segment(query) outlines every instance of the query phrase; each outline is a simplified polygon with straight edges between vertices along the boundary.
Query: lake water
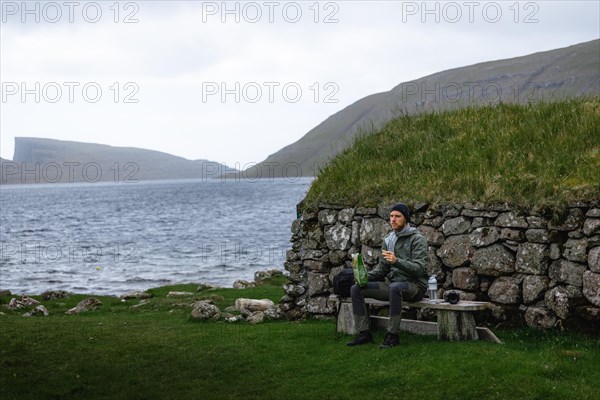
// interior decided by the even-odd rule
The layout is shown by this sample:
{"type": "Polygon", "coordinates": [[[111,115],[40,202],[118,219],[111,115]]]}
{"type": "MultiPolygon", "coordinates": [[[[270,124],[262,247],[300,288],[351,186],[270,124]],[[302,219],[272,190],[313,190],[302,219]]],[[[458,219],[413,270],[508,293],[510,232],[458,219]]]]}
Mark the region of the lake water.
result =
{"type": "Polygon", "coordinates": [[[130,183],[62,184],[1,186],[0,191],[0,289],[9,289],[14,293],[38,294],[46,290],[59,289],[80,293],[116,294],[176,283],[206,283],[230,287],[236,279],[253,280],[254,271],[274,268],[282,269],[286,251],[290,248],[290,225],[296,218],[296,206],[304,197],[313,178],[294,179],[234,180],[185,180],[130,183]]]}

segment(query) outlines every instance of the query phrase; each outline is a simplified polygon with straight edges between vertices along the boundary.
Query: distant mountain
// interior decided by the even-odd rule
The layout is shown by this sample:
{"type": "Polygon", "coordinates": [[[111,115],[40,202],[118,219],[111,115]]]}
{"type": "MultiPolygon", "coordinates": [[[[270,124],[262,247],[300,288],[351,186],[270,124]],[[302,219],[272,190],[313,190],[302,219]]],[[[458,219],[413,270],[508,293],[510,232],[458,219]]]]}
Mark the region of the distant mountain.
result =
{"type": "Polygon", "coordinates": [[[410,82],[404,82],[387,92],[370,95],[354,103],[328,118],[296,142],[285,147],[254,167],[244,171],[244,175],[250,177],[263,175],[267,171],[283,177],[287,168],[296,174],[299,167],[303,176],[314,176],[316,171],[335,155],[352,143],[354,138],[361,130],[379,126],[402,113],[413,114],[426,111],[447,110],[468,106],[494,103],[499,101],[511,103],[523,103],[561,99],[591,95],[600,96],[600,39],[572,46],[510,59],[482,63],[441,72],[410,82]]]}
{"type": "Polygon", "coordinates": [[[0,159],[2,175],[0,183],[5,184],[30,183],[85,182],[129,182],[164,179],[205,179],[216,178],[227,172],[237,171],[217,162],[205,160],[189,160],[162,152],[130,147],[115,147],[107,145],[27,137],[16,137],[15,142],[15,150],[13,160],[0,159]]]}

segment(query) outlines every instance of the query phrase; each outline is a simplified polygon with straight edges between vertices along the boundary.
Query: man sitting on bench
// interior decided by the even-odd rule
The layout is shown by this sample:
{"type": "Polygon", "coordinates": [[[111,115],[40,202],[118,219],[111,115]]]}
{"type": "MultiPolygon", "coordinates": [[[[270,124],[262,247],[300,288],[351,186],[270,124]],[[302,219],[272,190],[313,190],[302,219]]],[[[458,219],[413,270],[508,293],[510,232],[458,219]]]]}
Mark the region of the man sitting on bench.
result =
{"type": "Polygon", "coordinates": [[[427,275],[426,268],[428,260],[428,246],[426,238],[415,228],[410,226],[410,212],[406,204],[400,203],[392,207],[389,218],[393,231],[383,239],[382,250],[378,266],[368,273],[369,282],[363,288],[356,284],[351,287],[352,308],[357,334],[353,340],[347,343],[348,347],[373,342],[373,338],[369,328],[369,317],[364,297],[390,301],[390,315],[386,337],[379,348],[390,348],[398,345],[401,321],[402,301],[418,301],[422,299],[427,287],[427,275]]]}

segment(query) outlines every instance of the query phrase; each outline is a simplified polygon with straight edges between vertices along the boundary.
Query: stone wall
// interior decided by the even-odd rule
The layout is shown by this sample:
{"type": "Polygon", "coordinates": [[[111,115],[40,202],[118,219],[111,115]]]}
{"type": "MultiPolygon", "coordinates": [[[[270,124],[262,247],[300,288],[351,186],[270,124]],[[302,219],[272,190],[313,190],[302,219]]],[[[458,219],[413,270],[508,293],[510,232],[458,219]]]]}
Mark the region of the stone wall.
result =
{"type": "MultiPolygon", "coordinates": [[[[577,324],[596,326],[600,321],[600,201],[576,203],[562,209],[539,208],[521,209],[504,204],[496,205],[472,204],[430,206],[426,204],[412,204],[412,225],[418,228],[428,240],[430,261],[427,273],[437,275],[441,296],[449,289],[460,291],[462,299],[489,301],[493,302],[493,309],[483,317],[490,322],[506,321],[544,328],[577,324]]],[[[374,208],[321,205],[318,210],[304,211],[292,226],[292,249],[288,252],[285,268],[289,273],[289,280],[279,306],[291,319],[314,315],[330,315],[334,313],[334,305],[327,301],[332,289],[332,279],[346,264],[352,253],[361,252],[369,269],[376,264],[380,253],[381,239],[389,230],[388,218],[389,204],[374,208]]]]}

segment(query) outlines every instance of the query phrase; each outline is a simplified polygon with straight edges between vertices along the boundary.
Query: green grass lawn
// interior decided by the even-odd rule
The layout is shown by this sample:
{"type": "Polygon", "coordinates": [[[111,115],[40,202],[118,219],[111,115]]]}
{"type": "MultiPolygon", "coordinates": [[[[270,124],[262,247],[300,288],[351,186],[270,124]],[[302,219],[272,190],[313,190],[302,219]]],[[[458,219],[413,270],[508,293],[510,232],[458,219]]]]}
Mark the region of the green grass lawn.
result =
{"type": "Polygon", "coordinates": [[[313,208],[320,203],[334,203],[346,205],[374,206],[393,203],[401,199],[410,202],[452,203],[457,202],[506,202],[522,205],[556,205],[575,200],[600,199],[600,98],[590,98],[528,105],[503,104],[438,113],[428,113],[415,116],[401,116],[388,122],[382,129],[359,136],[354,144],[336,157],[319,173],[305,199],[306,206],[313,208]]]}
{"type": "MultiPolygon", "coordinates": [[[[222,308],[238,297],[269,298],[276,301],[283,293],[279,282],[250,289],[223,289],[199,293],[187,299],[168,299],[163,296],[170,290],[195,290],[195,285],[185,285],[151,290],[155,296],[148,304],[132,309],[137,300],[124,303],[115,298],[99,297],[104,303],[97,311],[74,316],[63,314],[86,295],[44,302],[51,313],[50,317],[23,318],[24,311],[14,312],[1,308],[5,315],[0,316],[0,399],[372,399],[595,399],[600,378],[600,342],[595,338],[576,333],[544,332],[529,330],[495,330],[496,334],[504,341],[503,345],[487,342],[438,342],[435,337],[401,334],[401,347],[382,351],[374,344],[353,348],[345,347],[348,336],[336,333],[334,321],[311,320],[299,322],[275,321],[257,325],[243,323],[199,322],[189,319],[190,303],[196,298],[214,296],[222,308]]],[[[384,331],[376,332],[376,343],[383,339],[384,331]]]]}

